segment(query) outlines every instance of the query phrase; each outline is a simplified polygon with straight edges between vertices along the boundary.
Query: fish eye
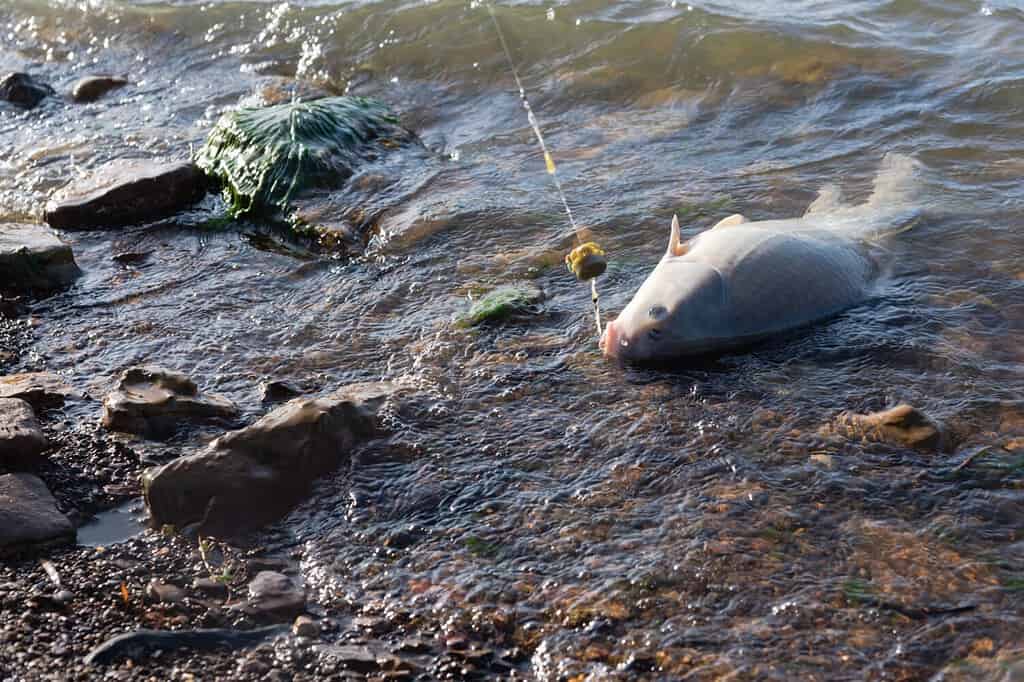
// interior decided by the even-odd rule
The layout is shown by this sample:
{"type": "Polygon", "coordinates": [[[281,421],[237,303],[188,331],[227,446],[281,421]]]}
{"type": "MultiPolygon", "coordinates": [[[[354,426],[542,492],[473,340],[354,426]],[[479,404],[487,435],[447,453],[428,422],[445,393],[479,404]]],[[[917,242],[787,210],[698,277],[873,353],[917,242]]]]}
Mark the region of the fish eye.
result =
{"type": "Polygon", "coordinates": [[[664,306],[660,305],[654,305],[649,309],[648,313],[650,318],[660,321],[666,317],[668,312],[664,306]]]}

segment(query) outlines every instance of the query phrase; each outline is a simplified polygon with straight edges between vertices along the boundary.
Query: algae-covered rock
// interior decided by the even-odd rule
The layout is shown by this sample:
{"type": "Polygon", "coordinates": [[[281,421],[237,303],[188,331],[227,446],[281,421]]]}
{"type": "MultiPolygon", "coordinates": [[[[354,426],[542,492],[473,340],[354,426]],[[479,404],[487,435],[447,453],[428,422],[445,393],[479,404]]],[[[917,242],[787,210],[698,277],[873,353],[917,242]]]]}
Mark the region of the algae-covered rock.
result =
{"type": "Polygon", "coordinates": [[[313,191],[341,187],[360,165],[377,157],[389,148],[418,141],[415,135],[401,126],[397,118],[384,104],[362,97],[341,96],[256,108],[243,108],[226,113],[221,117],[196,157],[197,166],[222,184],[231,215],[237,217],[252,213],[272,213],[291,220],[294,207],[291,201],[313,191]]]}
{"type": "Polygon", "coordinates": [[[458,321],[459,326],[465,327],[474,326],[490,322],[500,322],[513,318],[537,313],[537,305],[544,300],[544,292],[539,288],[531,285],[519,284],[510,286],[501,287],[488,293],[475,302],[467,313],[460,317],[458,321]]]}

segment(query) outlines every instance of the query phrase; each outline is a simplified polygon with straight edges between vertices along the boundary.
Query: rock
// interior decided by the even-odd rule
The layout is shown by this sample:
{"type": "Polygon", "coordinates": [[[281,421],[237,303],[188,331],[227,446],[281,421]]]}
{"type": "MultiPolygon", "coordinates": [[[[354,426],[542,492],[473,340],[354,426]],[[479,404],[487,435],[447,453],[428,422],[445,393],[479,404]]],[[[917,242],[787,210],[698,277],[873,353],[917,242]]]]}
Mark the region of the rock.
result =
{"type": "Polygon", "coordinates": [[[81,273],[74,260],[71,247],[59,239],[54,231],[42,225],[10,223],[0,223],[0,289],[7,291],[18,291],[37,290],[50,291],[70,285],[81,273]]]}
{"type": "Polygon", "coordinates": [[[220,599],[227,598],[229,591],[227,585],[219,581],[212,578],[198,578],[193,581],[192,589],[208,597],[220,599]]]}
{"type": "Polygon", "coordinates": [[[379,661],[384,658],[382,654],[366,646],[358,645],[316,645],[315,650],[320,654],[335,659],[349,669],[363,673],[368,673],[378,670],[381,666],[379,661]]]}
{"type": "Polygon", "coordinates": [[[49,85],[36,80],[27,73],[10,73],[0,81],[0,100],[5,101],[25,109],[31,109],[38,105],[45,97],[55,95],[54,89],[49,85]]]}
{"type": "Polygon", "coordinates": [[[122,87],[130,83],[127,79],[109,76],[89,76],[78,80],[73,87],[71,94],[72,100],[79,103],[93,102],[101,97],[109,91],[122,87]]]}
{"type": "Polygon", "coordinates": [[[186,597],[186,591],[177,586],[159,581],[154,579],[147,585],[146,592],[147,596],[154,601],[172,604],[184,601],[186,597]]]}
{"type": "Polygon", "coordinates": [[[27,463],[37,456],[47,446],[47,440],[30,405],[23,400],[16,398],[0,398],[0,466],[8,465],[10,462],[27,463]]]}
{"type": "Polygon", "coordinates": [[[183,422],[230,418],[238,414],[235,406],[225,398],[213,395],[201,396],[195,383],[183,374],[156,367],[141,366],[128,369],[122,374],[118,389],[104,399],[102,423],[108,429],[157,439],[170,437],[183,422]]]}
{"type": "Polygon", "coordinates": [[[164,162],[148,160],[123,160],[113,162],[99,169],[93,176],[69,184],[55,200],[48,203],[44,218],[54,228],[74,230],[123,226],[168,217],[198,201],[206,194],[206,181],[198,167],[188,161],[164,162]]]}
{"type": "Polygon", "coordinates": [[[836,433],[844,436],[878,442],[884,442],[909,448],[928,451],[941,450],[947,443],[941,427],[920,411],[908,404],[902,404],[890,409],[869,414],[842,413],[832,423],[821,430],[825,434],[836,433]]]}
{"type": "Polygon", "coordinates": [[[92,649],[83,661],[90,666],[110,665],[128,659],[136,660],[160,652],[229,650],[253,646],[284,634],[288,630],[279,626],[269,626],[252,630],[208,629],[168,631],[162,630],[140,629],[113,637],[92,649]]]}
{"type": "Polygon", "coordinates": [[[203,534],[226,535],[254,528],[277,519],[299,502],[316,478],[333,470],[347,458],[355,445],[377,435],[381,426],[380,412],[401,389],[390,383],[353,384],[321,398],[293,400],[275,409],[250,426],[224,435],[212,442],[205,451],[147,470],[143,476],[145,496],[152,520],[158,525],[169,524],[180,528],[196,523],[203,534]]]}
{"type": "Polygon", "coordinates": [[[300,396],[303,392],[298,386],[290,382],[284,381],[269,381],[261,383],[262,400],[264,403],[273,402],[280,402],[300,396]]]}
{"type": "Polygon", "coordinates": [[[810,461],[823,467],[830,469],[835,468],[835,459],[832,455],[821,453],[817,453],[810,456],[810,461]]]}
{"type": "Polygon", "coordinates": [[[15,554],[28,549],[38,549],[73,542],[77,534],[69,519],[56,508],[56,501],[41,479],[31,474],[16,473],[0,476],[0,556],[15,554]]]}
{"type": "Polygon", "coordinates": [[[320,625],[311,617],[307,615],[299,615],[296,619],[292,627],[292,631],[295,636],[300,637],[315,638],[320,636],[320,625]]]}
{"type": "Polygon", "coordinates": [[[17,374],[0,377],[0,398],[16,398],[26,401],[36,410],[40,410],[58,407],[64,404],[65,400],[75,396],[74,391],[57,375],[47,372],[17,374]]]}
{"type": "Polygon", "coordinates": [[[296,618],[305,611],[306,601],[305,591],[286,575],[271,571],[261,571],[248,585],[249,597],[247,601],[231,606],[232,610],[242,612],[249,616],[262,621],[280,622],[296,618]]]}

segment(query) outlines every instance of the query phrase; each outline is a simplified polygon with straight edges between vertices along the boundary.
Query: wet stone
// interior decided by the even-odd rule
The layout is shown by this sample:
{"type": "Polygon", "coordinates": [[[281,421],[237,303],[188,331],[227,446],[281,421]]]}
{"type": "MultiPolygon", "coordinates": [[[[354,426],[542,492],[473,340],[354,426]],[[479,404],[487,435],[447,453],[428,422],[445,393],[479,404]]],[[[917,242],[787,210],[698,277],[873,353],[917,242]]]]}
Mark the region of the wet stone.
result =
{"type": "Polygon", "coordinates": [[[169,437],[185,422],[233,418],[238,413],[231,401],[215,395],[200,395],[196,384],[184,374],[156,367],[136,367],[127,370],[122,374],[118,388],[104,400],[102,424],[108,429],[157,439],[169,437]]]}
{"type": "Polygon", "coordinates": [[[53,230],[43,225],[11,223],[0,223],[0,289],[7,291],[23,291],[36,290],[49,291],[59,289],[73,283],[81,272],[74,260],[71,247],[62,241],[53,230]]]}
{"type": "Polygon", "coordinates": [[[55,95],[54,89],[47,84],[37,80],[28,74],[24,73],[11,73],[0,79],[0,101],[5,101],[21,108],[28,109],[35,108],[45,97],[55,95]]]}
{"type": "Polygon", "coordinates": [[[71,183],[46,208],[45,219],[48,224],[59,229],[80,230],[124,226],[168,217],[198,201],[206,194],[206,179],[198,167],[188,161],[166,162],[147,160],[123,160],[113,162],[99,169],[91,176],[71,183]]]}
{"type": "Polygon", "coordinates": [[[208,597],[223,599],[227,597],[229,592],[227,585],[219,581],[212,578],[197,578],[192,585],[192,589],[208,597]]]}
{"type": "Polygon", "coordinates": [[[314,619],[306,615],[302,615],[297,617],[293,625],[292,630],[296,637],[300,637],[315,638],[320,636],[320,626],[314,619]]]}
{"type": "Polygon", "coordinates": [[[185,600],[186,596],[185,590],[175,585],[162,582],[154,579],[147,585],[146,592],[147,596],[154,601],[171,604],[179,603],[185,600]]]}
{"type": "Polygon", "coordinates": [[[128,84],[128,80],[123,78],[110,76],[90,76],[83,78],[76,82],[72,89],[71,96],[72,100],[79,103],[93,102],[112,90],[120,88],[128,84]]]}
{"type": "Polygon", "coordinates": [[[56,508],[56,501],[41,479],[31,474],[18,473],[0,476],[0,556],[72,542],[76,534],[71,522],[56,508]]]}
{"type": "Polygon", "coordinates": [[[17,398],[0,398],[0,466],[30,463],[46,446],[47,440],[31,407],[27,402],[17,398]]]}
{"type": "Polygon", "coordinates": [[[17,398],[29,403],[36,410],[48,409],[58,407],[64,404],[65,400],[74,396],[73,390],[57,375],[47,372],[37,372],[16,374],[0,377],[0,398],[17,398]]]}
{"type": "Polygon", "coordinates": [[[279,407],[246,428],[230,432],[218,438],[204,451],[146,471],[143,478],[147,504],[153,522],[182,528],[198,522],[202,533],[220,535],[236,533],[276,520],[300,501],[316,478],[332,471],[345,460],[355,445],[378,435],[381,428],[380,413],[400,389],[388,382],[349,385],[331,394],[315,399],[296,399],[279,407]]]}
{"type": "Polygon", "coordinates": [[[868,414],[843,413],[836,418],[831,425],[822,428],[822,432],[826,434],[830,433],[877,442],[883,442],[924,451],[934,451],[942,449],[947,445],[945,436],[940,426],[921,411],[907,404],[902,404],[887,410],[868,414]]]}

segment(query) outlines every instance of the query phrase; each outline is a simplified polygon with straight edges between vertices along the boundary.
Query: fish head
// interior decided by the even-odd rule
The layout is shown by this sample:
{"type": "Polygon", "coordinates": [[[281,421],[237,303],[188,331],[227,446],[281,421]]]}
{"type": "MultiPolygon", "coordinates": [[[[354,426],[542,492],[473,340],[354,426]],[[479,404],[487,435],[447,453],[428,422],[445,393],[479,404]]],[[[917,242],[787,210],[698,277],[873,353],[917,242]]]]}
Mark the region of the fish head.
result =
{"type": "Polygon", "coordinates": [[[720,273],[708,264],[685,258],[686,246],[680,242],[678,221],[674,217],[667,252],[616,319],[608,323],[600,343],[603,353],[607,357],[629,362],[655,361],[704,351],[714,323],[722,315],[724,287],[720,273]]]}

